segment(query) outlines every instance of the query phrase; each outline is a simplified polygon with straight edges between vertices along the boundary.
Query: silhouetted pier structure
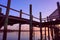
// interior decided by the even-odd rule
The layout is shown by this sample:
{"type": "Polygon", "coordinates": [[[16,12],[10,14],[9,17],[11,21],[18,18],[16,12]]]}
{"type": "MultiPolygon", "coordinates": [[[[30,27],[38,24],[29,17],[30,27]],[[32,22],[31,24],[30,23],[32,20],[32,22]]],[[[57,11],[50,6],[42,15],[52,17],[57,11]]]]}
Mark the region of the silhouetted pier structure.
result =
{"type": "MultiPolygon", "coordinates": [[[[48,16],[46,20],[43,20],[45,22],[42,22],[42,16],[41,13],[42,15],[41,11],[40,14],[39,18],[34,17],[32,14],[32,4],[30,4],[30,5],[29,9],[30,7],[29,12],[31,14],[27,14],[25,13],[21,10],[19,11],[12,8],[10,8],[11,0],[8,0],[7,6],[5,6],[1,4],[0,5],[2,7],[6,8],[6,14],[5,16],[2,12],[2,8],[0,8],[0,29],[3,25],[4,26],[3,39],[4,40],[6,40],[7,36],[7,25],[11,25],[19,23],[19,29],[18,36],[18,40],[20,40],[21,30],[21,25],[24,24],[29,24],[30,26],[29,25],[30,29],[30,36],[29,40],[33,40],[33,34],[32,36],[33,32],[33,28],[34,26],[40,28],[40,40],[43,40],[42,36],[43,38],[42,31],[43,31],[42,28],[45,27],[45,40],[46,40],[46,26],[48,29],[48,40],[50,40],[50,35],[49,30],[51,30],[51,32],[52,40],[60,40],[60,29],[57,27],[55,26],[58,24],[60,24],[60,20],[59,18],[58,20],[57,18],[55,21],[51,20],[48,16]],[[9,11],[11,10],[15,11],[19,13],[20,17],[13,16],[9,15],[9,11]],[[24,14],[30,16],[30,19],[28,19],[22,18],[22,14],[24,14]],[[40,20],[40,22],[34,21],[33,18],[35,18],[39,20],[40,20]],[[54,33],[53,34],[53,32],[54,32],[54,33]],[[55,34],[55,35],[54,36],[54,34],[55,34]]],[[[58,15],[60,19],[60,17],[60,5],[58,1],[57,3],[57,7],[59,8],[57,8],[59,15],[58,15]]],[[[54,17],[54,16],[53,15],[53,17],[54,17]]]]}

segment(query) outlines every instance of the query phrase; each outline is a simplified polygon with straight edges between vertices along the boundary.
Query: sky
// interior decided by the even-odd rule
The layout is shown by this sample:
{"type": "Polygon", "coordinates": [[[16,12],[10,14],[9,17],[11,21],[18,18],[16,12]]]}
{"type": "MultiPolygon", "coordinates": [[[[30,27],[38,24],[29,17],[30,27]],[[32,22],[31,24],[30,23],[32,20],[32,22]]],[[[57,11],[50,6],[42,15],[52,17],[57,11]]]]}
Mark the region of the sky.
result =
{"type": "MultiPolygon", "coordinates": [[[[12,8],[20,11],[22,9],[23,12],[29,14],[29,5],[32,4],[32,15],[38,18],[39,18],[39,12],[42,12],[42,17],[45,18],[50,15],[50,14],[54,12],[54,10],[58,9],[57,8],[57,4],[55,3],[60,2],[60,0],[11,0],[11,4],[10,8],[12,8]]],[[[10,11],[9,15],[11,15],[18,16],[19,18],[19,13],[15,12],[11,10],[10,11]]],[[[7,6],[7,0],[0,0],[0,4],[7,6]]],[[[6,8],[4,8],[0,6],[2,9],[2,13],[4,13],[5,15],[6,8]]],[[[26,18],[30,18],[28,16],[24,15],[21,17],[26,18]]]]}
{"type": "MultiPolygon", "coordinates": [[[[22,8],[22,11],[28,14],[29,14],[29,5],[32,4],[32,12],[33,16],[40,18],[39,17],[39,12],[42,12],[42,17],[44,18],[50,15],[57,7],[56,1],[57,3],[59,1],[60,3],[60,0],[11,0],[11,6],[10,7],[17,10],[21,10],[22,8]]],[[[20,16],[19,15],[19,13],[13,12],[15,11],[10,10],[10,15],[20,16]]],[[[2,4],[7,6],[7,0],[0,0],[0,4],[2,4]]],[[[26,15],[22,16],[25,17],[26,17],[26,15]]],[[[4,12],[4,11],[3,10],[3,12],[4,12]]]]}

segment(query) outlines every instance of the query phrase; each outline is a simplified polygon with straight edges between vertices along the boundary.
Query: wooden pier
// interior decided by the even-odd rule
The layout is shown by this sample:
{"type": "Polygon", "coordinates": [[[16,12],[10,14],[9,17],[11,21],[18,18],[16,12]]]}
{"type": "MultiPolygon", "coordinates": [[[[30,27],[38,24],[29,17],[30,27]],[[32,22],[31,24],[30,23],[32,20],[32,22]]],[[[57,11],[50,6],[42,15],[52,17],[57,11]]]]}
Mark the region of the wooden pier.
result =
{"type": "MultiPolygon", "coordinates": [[[[7,25],[11,25],[19,23],[19,29],[18,36],[18,40],[22,40],[20,39],[21,33],[21,25],[24,24],[29,24],[30,34],[29,32],[30,37],[29,35],[29,40],[33,40],[33,28],[34,26],[40,28],[40,40],[43,40],[43,37],[42,30],[43,32],[42,28],[45,28],[45,32],[44,30],[45,34],[45,40],[46,40],[46,28],[48,28],[48,36],[48,40],[50,40],[50,31],[49,30],[51,30],[51,32],[52,40],[60,40],[60,35],[59,37],[60,33],[59,34],[60,30],[60,29],[55,26],[59,24],[60,24],[60,18],[58,21],[58,19],[54,21],[49,21],[49,17],[48,16],[46,20],[43,21],[45,22],[42,22],[42,13],[40,11],[39,15],[40,14],[39,18],[34,17],[32,14],[32,4],[29,5],[29,14],[24,13],[23,10],[21,10],[19,11],[12,8],[10,8],[10,5],[12,0],[8,0],[7,5],[7,6],[0,4],[0,6],[6,8],[6,12],[5,16],[2,12],[2,8],[0,8],[0,28],[1,30],[2,26],[4,26],[3,39],[4,40],[8,39],[7,38],[7,25]],[[20,17],[13,16],[9,15],[10,10],[12,10],[19,13],[20,17]],[[22,14],[23,14],[27,15],[31,18],[29,19],[22,18],[22,14]],[[37,19],[41,22],[34,21],[33,18],[37,19]],[[46,23],[46,21],[47,21],[47,22],[46,23]],[[54,32],[54,33],[53,34],[53,32],[54,32]],[[53,35],[54,34],[56,35],[53,35]],[[54,36],[54,37],[53,38],[53,36],[54,36]]],[[[57,3],[57,7],[59,15],[59,19],[60,17],[60,5],[58,1],[57,3]]]]}

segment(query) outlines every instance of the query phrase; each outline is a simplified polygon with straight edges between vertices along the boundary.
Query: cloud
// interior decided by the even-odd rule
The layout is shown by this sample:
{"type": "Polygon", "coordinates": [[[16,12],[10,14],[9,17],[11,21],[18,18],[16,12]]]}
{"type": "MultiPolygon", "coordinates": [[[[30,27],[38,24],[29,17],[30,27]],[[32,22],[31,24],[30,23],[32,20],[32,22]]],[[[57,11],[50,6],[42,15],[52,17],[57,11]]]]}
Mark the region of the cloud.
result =
{"type": "MultiPolygon", "coordinates": [[[[19,24],[13,24],[15,25],[10,26],[12,25],[8,25],[7,29],[16,30],[20,29],[19,28],[19,24]]],[[[24,30],[29,30],[29,25],[25,24],[23,25],[21,25],[21,29],[24,30]]],[[[4,25],[3,27],[0,29],[4,29],[4,25]]]]}

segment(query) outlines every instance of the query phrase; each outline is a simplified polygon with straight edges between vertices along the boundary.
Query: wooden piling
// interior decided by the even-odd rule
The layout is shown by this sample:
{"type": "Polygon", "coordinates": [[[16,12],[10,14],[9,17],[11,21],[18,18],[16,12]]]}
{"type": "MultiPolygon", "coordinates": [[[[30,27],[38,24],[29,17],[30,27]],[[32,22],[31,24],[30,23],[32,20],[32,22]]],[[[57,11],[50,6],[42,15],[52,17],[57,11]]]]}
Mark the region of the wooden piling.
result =
{"type": "Polygon", "coordinates": [[[35,40],[35,30],[33,28],[33,40],[35,40]]]}
{"type": "MultiPolygon", "coordinates": [[[[50,40],[50,36],[49,27],[51,26],[48,26],[48,40],[50,40]]],[[[47,23],[49,19],[48,18],[47,16],[47,23]]]]}
{"type": "Polygon", "coordinates": [[[29,40],[33,40],[32,36],[33,37],[33,35],[32,35],[33,33],[33,29],[32,22],[33,18],[32,13],[32,5],[30,3],[30,36],[29,40]]]}
{"type": "Polygon", "coordinates": [[[53,40],[53,28],[51,28],[51,32],[52,40],[53,40]]]}
{"type": "MultiPolygon", "coordinates": [[[[45,29],[44,33],[45,31],[45,40],[46,40],[46,26],[45,29]]],[[[46,20],[43,21],[46,22],[46,20]]]]}
{"type": "Polygon", "coordinates": [[[51,30],[51,32],[52,40],[54,40],[54,36],[53,38],[54,34],[53,36],[54,29],[52,27],[55,27],[55,23],[53,26],[52,24],[51,30]]]}
{"type": "MultiPolygon", "coordinates": [[[[19,29],[18,36],[18,40],[22,40],[20,39],[21,37],[21,23],[19,23],[19,29]]],[[[20,10],[20,20],[22,17],[22,10],[20,10]]]]}
{"type": "Polygon", "coordinates": [[[0,15],[2,12],[2,8],[0,8],[0,15]]]}
{"type": "MultiPolygon", "coordinates": [[[[2,8],[0,8],[0,16],[2,12],[2,8]]],[[[1,28],[1,19],[0,21],[0,30],[1,28]]]]}
{"type": "Polygon", "coordinates": [[[52,40],[54,40],[53,35],[53,29],[54,31],[53,27],[55,27],[55,24],[53,22],[51,25],[50,23],[51,30],[51,34],[52,40]],[[53,24],[53,25],[52,26],[52,24],[53,24]]]}
{"type": "Polygon", "coordinates": [[[46,26],[45,28],[45,40],[46,40],[46,26]]]}
{"type": "Polygon", "coordinates": [[[60,5],[58,1],[57,3],[57,7],[59,15],[59,19],[60,17],[60,5]]]}
{"type": "MultiPolygon", "coordinates": [[[[0,16],[2,12],[2,8],[0,8],[0,16]]],[[[1,19],[0,21],[0,30],[1,28],[1,19]]]]}
{"type": "Polygon", "coordinates": [[[48,40],[50,40],[50,28],[49,30],[50,25],[49,24],[48,31],[48,40]]]}
{"type": "Polygon", "coordinates": [[[42,23],[41,25],[42,21],[41,11],[40,14],[40,25],[39,23],[40,31],[40,37],[41,39],[39,40],[42,40],[42,23]]]}
{"type": "Polygon", "coordinates": [[[7,40],[7,31],[8,19],[9,11],[11,0],[8,0],[6,12],[5,20],[4,25],[4,29],[3,36],[3,40],[7,40]]]}

